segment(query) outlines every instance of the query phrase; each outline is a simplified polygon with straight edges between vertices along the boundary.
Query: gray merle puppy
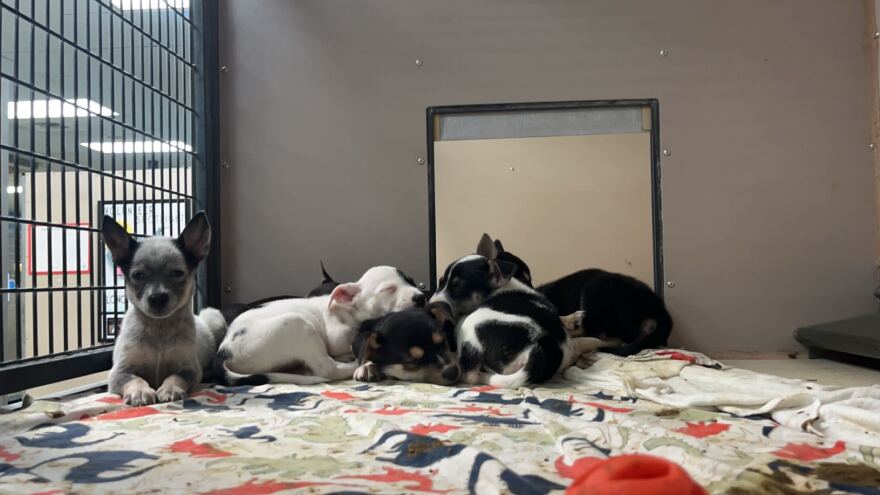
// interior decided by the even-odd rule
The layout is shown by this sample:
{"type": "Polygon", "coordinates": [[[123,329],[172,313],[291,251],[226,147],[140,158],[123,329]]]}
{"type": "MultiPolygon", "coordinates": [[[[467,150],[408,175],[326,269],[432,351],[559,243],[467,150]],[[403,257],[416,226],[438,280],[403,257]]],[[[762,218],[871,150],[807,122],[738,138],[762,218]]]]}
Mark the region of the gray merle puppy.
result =
{"type": "Polygon", "coordinates": [[[208,307],[197,316],[193,314],[196,266],[208,255],[212,230],[204,212],[199,212],[189,222],[178,238],[150,237],[139,242],[111,217],[105,215],[102,226],[103,237],[115,263],[121,268],[125,277],[126,296],[131,304],[124,318],[121,329],[116,338],[109,381],[109,391],[123,397],[125,403],[135,406],[181,400],[201,381],[204,369],[209,369],[219,343],[225,335],[226,324],[221,312],[208,307]]]}

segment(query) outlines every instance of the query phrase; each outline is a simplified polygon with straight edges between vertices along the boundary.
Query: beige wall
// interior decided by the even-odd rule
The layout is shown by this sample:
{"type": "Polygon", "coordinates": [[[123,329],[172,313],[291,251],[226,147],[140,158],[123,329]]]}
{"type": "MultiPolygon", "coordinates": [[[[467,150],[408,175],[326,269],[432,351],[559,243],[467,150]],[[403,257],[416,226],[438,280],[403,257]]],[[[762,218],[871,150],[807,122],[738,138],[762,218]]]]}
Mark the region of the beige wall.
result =
{"type": "Polygon", "coordinates": [[[440,276],[449,262],[474,251],[481,234],[486,231],[529,264],[534,284],[545,283],[582,268],[596,266],[632,275],[652,286],[654,277],[651,193],[651,161],[650,132],[626,134],[504,139],[438,141],[434,146],[437,272],[440,276]]]}
{"type": "Polygon", "coordinates": [[[661,145],[672,153],[662,162],[665,271],[677,286],[665,293],[677,324],[673,342],[704,350],[795,350],[791,332],[795,327],[874,310],[873,199],[869,120],[862,49],[863,5],[860,0],[779,0],[563,1],[489,0],[261,1],[221,1],[221,61],[230,71],[221,75],[222,157],[231,167],[222,171],[223,281],[233,289],[226,301],[303,291],[319,280],[319,257],[338,278],[351,279],[371,263],[395,263],[424,282],[428,272],[426,177],[416,158],[425,155],[425,106],[501,102],[627,98],[659,98],[661,145]]]}

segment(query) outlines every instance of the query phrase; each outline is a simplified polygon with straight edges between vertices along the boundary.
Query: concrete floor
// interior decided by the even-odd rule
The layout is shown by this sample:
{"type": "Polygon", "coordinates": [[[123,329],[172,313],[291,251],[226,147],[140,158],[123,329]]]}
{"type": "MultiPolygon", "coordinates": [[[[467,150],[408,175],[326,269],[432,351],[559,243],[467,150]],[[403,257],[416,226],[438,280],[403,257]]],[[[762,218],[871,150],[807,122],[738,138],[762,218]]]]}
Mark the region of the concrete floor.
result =
{"type": "Polygon", "coordinates": [[[854,386],[880,385],[880,370],[853,365],[825,359],[754,359],[750,360],[720,360],[726,365],[745,369],[757,372],[785,377],[815,381],[821,384],[849,387],[854,386]]]}

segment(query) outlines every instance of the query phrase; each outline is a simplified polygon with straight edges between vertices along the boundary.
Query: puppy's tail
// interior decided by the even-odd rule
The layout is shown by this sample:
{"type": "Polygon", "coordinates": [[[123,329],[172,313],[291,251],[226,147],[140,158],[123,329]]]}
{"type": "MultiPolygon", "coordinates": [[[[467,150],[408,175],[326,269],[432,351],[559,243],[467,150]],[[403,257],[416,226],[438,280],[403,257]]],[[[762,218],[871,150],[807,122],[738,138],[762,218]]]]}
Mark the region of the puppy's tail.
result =
{"type": "Polygon", "coordinates": [[[214,308],[205,308],[198,315],[207,326],[214,339],[215,344],[214,349],[216,350],[225,337],[228,328],[225,317],[223,315],[220,311],[214,308]]]}
{"type": "Polygon", "coordinates": [[[525,364],[518,370],[509,374],[488,374],[483,381],[489,385],[501,388],[517,388],[522,387],[545,380],[544,373],[546,359],[544,350],[540,344],[533,346],[529,351],[525,364]]]}
{"type": "Polygon", "coordinates": [[[268,383],[308,385],[327,382],[331,380],[324,377],[319,376],[272,372],[268,373],[246,374],[240,374],[229,370],[225,363],[231,357],[229,353],[226,349],[220,349],[214,362],[213,373],[218,383],[227,386],[254,386],[263,385],[268,383]]]}
{"type": "Polygon", "coordinates": [[[268,378],[263,374],[246,375],[236,373],[228,369],[225,362],[232,356],[227,349],[222,348],[218,351],[213,363],[213,371],[212,369],[213,378],[220,384],[226,386],[237,386],[248,385],[253,386],[262,385],[268,383],[268,378]]]}

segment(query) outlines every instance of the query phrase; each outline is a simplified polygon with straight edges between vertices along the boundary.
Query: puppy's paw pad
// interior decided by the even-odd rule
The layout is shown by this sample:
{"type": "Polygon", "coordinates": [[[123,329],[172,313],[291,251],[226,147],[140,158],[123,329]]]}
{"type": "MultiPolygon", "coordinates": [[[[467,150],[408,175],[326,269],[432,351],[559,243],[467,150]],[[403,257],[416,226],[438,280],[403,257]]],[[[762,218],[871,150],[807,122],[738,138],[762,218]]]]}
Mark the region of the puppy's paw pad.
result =
{"type": "Polygon", "coordinates": [[[157,396],[157,392],[150,388],[141,388],[127,394],[122,398],[126,404],[136,407],[151,405],[156,404],[158,400],[157,396]]]}
{"type": "Polygon", "coordinates": [[[157,392],[158,400],[160,402],[171,402],[182,401],[186,396],[186,391],[180,387],[175,385],[171,385],[169,386],[161,386],[157,392]]]}
{"type": "Polygon", "coordinates": [[[379,367],[375,364],[371,362],[368,362],[357,368],[354,372],[353,377],[356,381],[369,382],[373,382],[381,380],[382,376],[379,367]]]}

